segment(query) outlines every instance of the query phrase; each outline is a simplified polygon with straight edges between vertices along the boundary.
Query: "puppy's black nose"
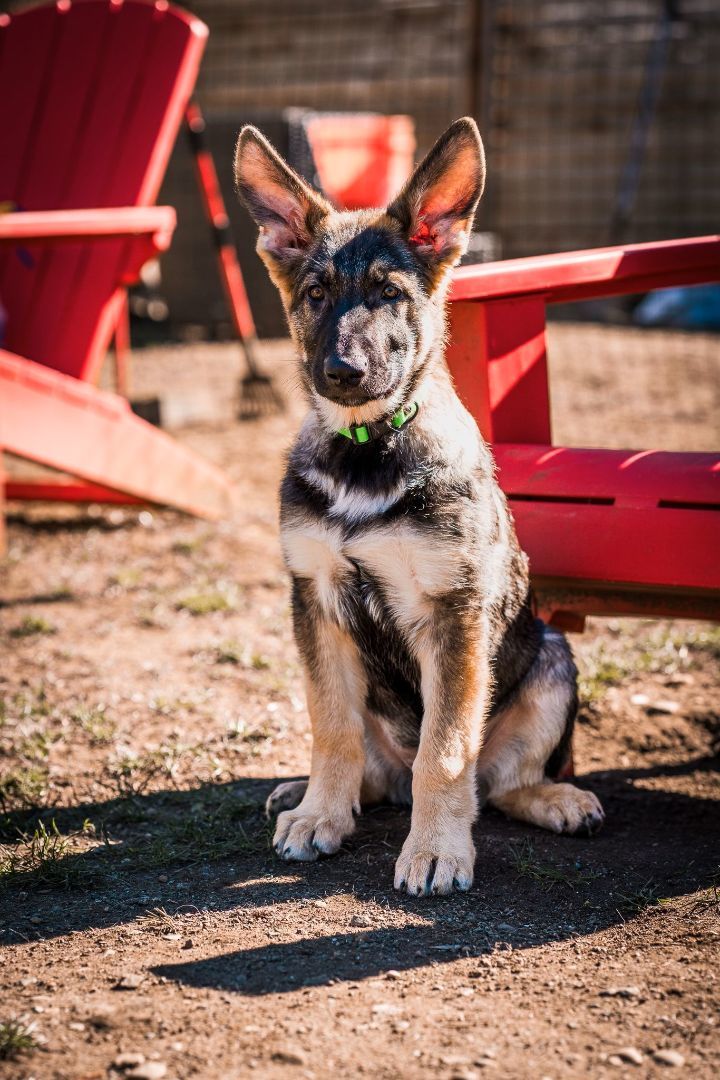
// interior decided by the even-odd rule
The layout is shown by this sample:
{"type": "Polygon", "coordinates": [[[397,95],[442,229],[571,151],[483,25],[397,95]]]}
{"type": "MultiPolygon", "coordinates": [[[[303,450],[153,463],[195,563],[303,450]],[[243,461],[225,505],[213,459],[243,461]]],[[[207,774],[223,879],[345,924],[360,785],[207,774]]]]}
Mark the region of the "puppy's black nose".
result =
{"type": "Polygon", "coordinates": [[[357,386],[361,381],[365,373],[365,369],[343,359],[337,355],[333,355],[325,360],[324,371],[328,381],[339,388],[352,388],[357,386]]]}

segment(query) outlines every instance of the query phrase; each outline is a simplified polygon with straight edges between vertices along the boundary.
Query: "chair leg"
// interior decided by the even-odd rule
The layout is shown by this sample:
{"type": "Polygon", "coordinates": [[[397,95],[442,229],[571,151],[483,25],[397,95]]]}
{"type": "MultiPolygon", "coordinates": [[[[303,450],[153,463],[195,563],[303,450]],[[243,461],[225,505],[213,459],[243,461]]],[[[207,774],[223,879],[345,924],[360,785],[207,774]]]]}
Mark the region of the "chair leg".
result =
{"type": "Polygon", "coordinates": [[[128,400],[130,392],[130,365],[131,361],[130,344],[129,303],[127,290],[125,290],[124,301],[115,328],[114,337],[115,391],[128,400]]]}
{"type": "Polygon", "coordinates": [[[7,541],[5,521],[5,484],[6,478],[4,468],[2,447],[0,445],[0,558],[4,557],[7,552],[7,541]]]}

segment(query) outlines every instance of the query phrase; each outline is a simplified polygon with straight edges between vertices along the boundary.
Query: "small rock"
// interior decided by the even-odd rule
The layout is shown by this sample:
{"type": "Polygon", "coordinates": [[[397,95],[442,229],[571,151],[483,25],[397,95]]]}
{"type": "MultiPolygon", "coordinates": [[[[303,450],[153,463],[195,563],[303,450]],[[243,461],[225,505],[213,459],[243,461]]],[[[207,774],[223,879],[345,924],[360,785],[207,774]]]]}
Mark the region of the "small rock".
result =
{"type": "Polygon", "coordinates": [[[69,1030],[77,1031],[82,1032],[86,1030],[86,1025],[81,1022],[71,1022],[67,1025],[69,1030]]]}
{"type": "Polygon", "coordinates": [[[114,1068],[123,1069],[130,1069],[141,1065],[145,1063],[146,1059],[144,1054],[139,1052],[122,1052],[116,1056],[112,1063],[114,1068]]]}
{"type": "Polygon", "coordinates": [[[634,985],[628,985],[630,986],[612,987],[601,991],[599,996],[608,997],[618,997],[626,999],[634,998],[640,996],[641,992],[640,988],[634,985]]]}
{"type": "Polygon", "coordinates": [[[503,923],[498,924],[497,930],[505,932],[515,932],[518,928],[508,923],[503,922],[503,923]]]}
{"type": "Polygon", "coordinates": [[[652,1055],[653,1059],[656,1063],[672,1067],[682,1067],[685,1063],[685,1059],[683,1055],[676,1050],[668,1049],[656,1050],[652,1055]]]}
{"type": "Polygon", "coordinates": [[[395,981],[400,980],[402,976],[401,972],[395,969],[391,969],[386,972],[386,979],[395,981]]]}
{"type": "Polygon", "coordinates": [[[361,927],[370,927],[373,925],[371,919],[366,915],[354,915],[350,921],[350,926],[361,927]]]}
{"type": "Polygon", "coordinates": [[[114,989],[129,990],[137,990],[146,977],[142,974],[127,973],[122,976],[116,985],[114,989]]]}
{"type": "Polygon", "coordinates": [[[664,685],[671,687],[688,686],[693,685],[695,681],[692,675],[681,673],[676,673],[667,676],[663,681],[664,685]]]}
{"type": "Polygon", "coordinates": [[[94,1012],[87,1016],[87,1020],[90,1025],[97,1030],[108,1030],[115,1026],[114,1010],[107,1006],[101,1006],[96,1008],[94,1012]]]}
{"type": "Polygon", "coordinates": [[[380,1003],[373,1005],[371,1010],[374,1015],[398,1015],[402,1011],[400,1007],[392,1003],[380,1003]]]}
{"type": "Polygon", "coordinates": [[[656,700],[651,702],[646,706],[646,710],[650,715],[657,714],[676,714],[679,710],[679,706],[676,702],[668,700],[656,700]]]}
{"type": "MultiPolygon", "coordinates": [[[[613,1057],[619,1058],[620,1062],[635,1065],[640,1065],[643,1061],[643,1056],[641,1052],[634,1047],[625,1047],[617,1050],[613,1057]]],[[[612,1058],[607,1059],[613,1063],[612,1058]]]]}
{"type": "Polygon", "coordinates": [[[646,706],[650,704],[650,700],[649,696],[643,693],[636,693],[631,696],[631,703],[635,705],[642,706],[646,706]]]}
{"type": "Polygon", "coordinates": [[[188,938],[182,945],[182,949],[186,949],[185,950],[193,948],[194,944],[193,939],[188,938]]]}
{"type": "Polygon", "coordinates": [[[163,873],[159,874],[157,880],[161,883],[166,883],[168,880],[168,875],[163,873]]]}
{"type": "Polygon", "coordinates": [[[167,1075],[167,1066],[164,1062],[158,1061],[154,1061],[141,1064],[125,1075],[134,1079],[132,1080],[160,1080],[167,1075]]]}
{"type": "Polygon", "coordinates": [[[38,916],[37,915],[30,917],[29,922],[34,925],[39,925],[42,923],[42,919],[38,916]]]}
{"type": "Polygon", "coordinates": [[[290,1048],[283,1048],[275,1051],[270,1058],[275,1062],[292,1065],[303,1065],[305,1062],[305,1057],[300,1051],[290,1048]]]}

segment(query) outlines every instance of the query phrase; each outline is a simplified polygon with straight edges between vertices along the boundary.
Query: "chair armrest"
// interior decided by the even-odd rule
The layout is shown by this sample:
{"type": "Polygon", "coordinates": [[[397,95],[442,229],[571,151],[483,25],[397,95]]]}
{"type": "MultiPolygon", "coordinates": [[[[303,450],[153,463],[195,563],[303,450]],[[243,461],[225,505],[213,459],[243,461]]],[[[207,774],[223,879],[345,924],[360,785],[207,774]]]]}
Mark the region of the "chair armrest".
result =
{"type": "Polygon", "coordinates": [[[158,250],[168,249],[176,221],[175,210],[171,207],[131,207],[19,212],[0,214],[0,244],[15,244],[19,242],[52,241],[70,241],[109,238],[152,237],[153,246],[158,250]]]}
{"type": "Polygon", "coordinates": [[[542,296],[549,302],[563,302],[640,292],[676,285],[685,285],[720,280],[720,235],[596,249],[525,258],[460,268],[455,271],[450,294],[451,301],[491,300],[533,295],[542,296]]]}

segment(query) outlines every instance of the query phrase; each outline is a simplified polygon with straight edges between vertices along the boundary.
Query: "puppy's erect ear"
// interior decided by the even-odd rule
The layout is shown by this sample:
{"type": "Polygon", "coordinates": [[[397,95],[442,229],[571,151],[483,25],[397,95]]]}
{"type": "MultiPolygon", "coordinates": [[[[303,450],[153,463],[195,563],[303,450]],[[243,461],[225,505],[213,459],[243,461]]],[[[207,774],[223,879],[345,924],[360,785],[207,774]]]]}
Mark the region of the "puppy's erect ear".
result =
{"type": "Polygon", "coordinates": [[[483,147],[477,126],[472,118],[466,117],[455,121],[441,137],[418,166],[398,196],[388,208],[387,213],[399,221],[408,241],[422,261],[431,266],[452,265],[458,261],[467,248],[474,213],[484,188],[485,164],[483,147]]]}
{"type": "Polygon", "coordinates": [[[255,127],[245,126],[239,135],[235,157],[235,177],[238,194],[260,228],[260,247],[281,262],[290,262],[303,252],[311,242],[315,230],[331,209],[328,203],[291,169],[263,135],[255,127]]]}

